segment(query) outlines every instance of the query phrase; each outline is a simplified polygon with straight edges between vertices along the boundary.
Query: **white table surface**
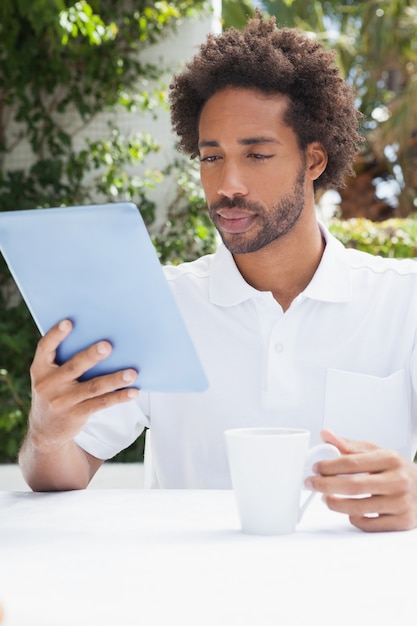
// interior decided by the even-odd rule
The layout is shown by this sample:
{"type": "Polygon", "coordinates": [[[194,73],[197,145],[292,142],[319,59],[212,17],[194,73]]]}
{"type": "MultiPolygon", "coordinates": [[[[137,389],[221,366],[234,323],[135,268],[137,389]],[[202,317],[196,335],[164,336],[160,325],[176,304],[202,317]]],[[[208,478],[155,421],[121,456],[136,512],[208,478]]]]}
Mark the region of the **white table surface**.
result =
{"type": "Polygon", "coordinates": [[[369,534],[353,529],[345,516],[330,512],[318,497],[307,511],[295,534],[281,537],[258,537],[241,534],[232,491],[158,491],[119,489],[42,494],[0,491],[0,600],[5,612],[4,626],[258,626],[403,625],[417,623],[417,586],[415,568],[417,553],[417,531],[369,534]]]}

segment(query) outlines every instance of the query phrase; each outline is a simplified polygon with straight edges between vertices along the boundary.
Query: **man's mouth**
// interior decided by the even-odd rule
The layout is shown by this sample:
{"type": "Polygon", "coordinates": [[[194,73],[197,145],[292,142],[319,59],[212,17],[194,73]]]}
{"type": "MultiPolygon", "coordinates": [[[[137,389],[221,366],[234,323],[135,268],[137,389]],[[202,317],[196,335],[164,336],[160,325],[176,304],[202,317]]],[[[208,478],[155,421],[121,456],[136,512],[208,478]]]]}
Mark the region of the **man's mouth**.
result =
{"type": "Polygon", "coordinates": [[[249,230],[256,218],[256,214],[254,214],[245,210],[232,208],[230,209],[220,209],[216,211],[216,224],[222,232],[233,234],[243,233],[249,230]]]}

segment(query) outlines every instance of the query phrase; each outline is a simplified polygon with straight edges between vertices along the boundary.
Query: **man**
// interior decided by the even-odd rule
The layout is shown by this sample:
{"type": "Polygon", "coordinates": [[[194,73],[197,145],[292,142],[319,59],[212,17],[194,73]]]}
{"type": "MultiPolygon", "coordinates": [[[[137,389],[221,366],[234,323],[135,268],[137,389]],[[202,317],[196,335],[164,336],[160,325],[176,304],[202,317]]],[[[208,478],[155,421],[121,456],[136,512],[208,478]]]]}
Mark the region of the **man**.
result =
{"type": "Polygon", "coordinates": [[[59,367],[55,363],[55,349],[71,330],[71,323],[64,320],[41,339],[32,365],[33,401],[27,436],[21,451],[20,464],[28,482],[34,490],[85,488],[102,462],[133,442],[146,426],[151,428],[154,484],[164,488],[222,488],[230,486],[223,432],[228,428],[254,425],[301,427],[312,431],[312,445],[322,438],[340,448],[341,458],[319,462],[305,485],[323,494],[330,509],[348,514],[352,524],[364,530],[397,530],[417,527],[417,469],[412,461],[416,448],[417,410],[417,266],[410,261],[383,260],[352,250],[346,250],[316,220],[314,197],[317,190],[344,183],[360,141],[353,94],[341,78],[330,53],[298,30],[276,29],[275,22],[258,16],[241,32],[232,29],[220,36],[210,35],[194,59],[171,85],[172,122],[183,150],[200,159],[202,181],[210,215],[223,241],[217,253],[178,267],[166,268],[166,274],[208,377],[210,388],[204,393],[175,394],[141,393],[129,388],[137,373],[129,369],[82,383],[76,382],[80,375],[109,354],[111,346],[103,340],[59,367]]]}

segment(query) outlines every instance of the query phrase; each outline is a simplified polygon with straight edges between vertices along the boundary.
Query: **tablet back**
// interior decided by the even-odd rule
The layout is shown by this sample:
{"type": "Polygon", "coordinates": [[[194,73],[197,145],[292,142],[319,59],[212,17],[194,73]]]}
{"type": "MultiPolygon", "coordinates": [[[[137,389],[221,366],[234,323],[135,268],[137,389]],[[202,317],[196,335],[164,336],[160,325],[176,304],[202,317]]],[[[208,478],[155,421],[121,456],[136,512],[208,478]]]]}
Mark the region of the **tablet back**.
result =
{"type": "Polygon", "coordinates": [[[111,204],[4,212],[0,212],[0,248],[12,275],[41,333],[45,334],[53,325],[63,319],[72,319],[74,330],[58,349],[57,362],[61,364],[77,352],[102,339],[107,339],[113,346],[112,354],[85,374],[84,379],[130,367],[135,368],[139,373],[137,384],[141,389],[156,391],[200,391],[207,387],[206,378],[165,277],[154,248],[137,207],[130,203],[111,204]]]}

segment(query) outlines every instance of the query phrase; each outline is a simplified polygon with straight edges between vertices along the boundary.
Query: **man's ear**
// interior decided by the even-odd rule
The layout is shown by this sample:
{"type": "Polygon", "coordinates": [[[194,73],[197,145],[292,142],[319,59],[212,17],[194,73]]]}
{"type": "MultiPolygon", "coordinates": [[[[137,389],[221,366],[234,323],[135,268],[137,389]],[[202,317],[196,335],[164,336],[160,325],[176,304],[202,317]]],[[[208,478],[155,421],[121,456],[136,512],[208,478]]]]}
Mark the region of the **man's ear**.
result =
{"type": "Polygon", "coordinates": [[[327,153],[323,146],[318,142],[313,142],[307,146],[306,151],[306,174],[312,181],[317,180],[324,171],[327,165],[328,159],[327,153]]]}

